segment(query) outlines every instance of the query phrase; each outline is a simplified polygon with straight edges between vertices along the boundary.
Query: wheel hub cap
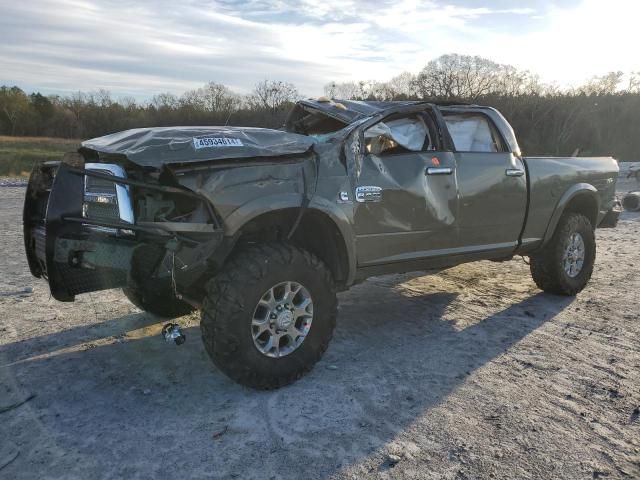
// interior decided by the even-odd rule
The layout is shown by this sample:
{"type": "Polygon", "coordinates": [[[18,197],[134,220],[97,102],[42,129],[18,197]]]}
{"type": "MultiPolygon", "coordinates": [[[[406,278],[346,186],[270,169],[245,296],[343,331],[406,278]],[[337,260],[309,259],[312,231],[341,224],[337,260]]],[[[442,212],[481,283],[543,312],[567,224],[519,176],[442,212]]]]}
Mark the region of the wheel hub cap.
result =
{"type": "Polygon", "coordinates": [[[573,233],[569,238],[565,246],[565,250],[563,256],[563,268],[569,277],[574,278],[580,273],[583,267],[585,258],[585,245],[582,236],[578,233],[573,233]]]}
{"type": "Polygon", "coordinates": [[[284,310],[277,315],[276,325],[278,330],[286,330],[290,327],[293,322],[294,318],[293,313],[289,310],[284,310]]]}
{"type": "Polygon", "coordinates": [[[278,358],[288,355],[298,348],[304,341],[310,330],[313,319],[313,302],[309,292],[302,284],[288,281],[280,283],[267,290],[258,302],[253,315],[251,329],[254,344],[261,353],[270,357],[278,358]]]}

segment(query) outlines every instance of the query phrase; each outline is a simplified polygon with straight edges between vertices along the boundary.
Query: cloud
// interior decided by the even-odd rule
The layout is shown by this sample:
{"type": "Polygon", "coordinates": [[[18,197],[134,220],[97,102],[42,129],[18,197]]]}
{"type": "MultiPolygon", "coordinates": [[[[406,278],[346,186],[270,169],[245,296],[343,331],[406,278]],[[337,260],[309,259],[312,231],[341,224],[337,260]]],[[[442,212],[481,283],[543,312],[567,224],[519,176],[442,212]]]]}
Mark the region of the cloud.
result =
{"type": "Polygon", "coordinates": [[[572,8],[551,7],[547,12],[541,28],[511,39],[498,36],[491,39],[490,47],[498,49],[502,46],[501,56],[516,66],[540,72],[544,78],[550,81],[554,80],[566,86],[579,83],[593,76],[612,71],[640,71],[640,57],[637,52],[637,20],[640,16],[640,2],[617,0],[609,0],[605,2],[598,0],[585,0],[572,8]]]}
{"type": "Polygon", "coordinates": [[[638,11],[635,3],[610,0],[605,6],[594,0],[557,4],[532,0],[521,2],[498,0],[480,5],[472,0],[379,0],[375,2],[356,0],[246,0],[154,0],[132,2],[123,0],[31,0],[27,2],[4,2],[0,7],[0,84],[17,84],[27,89],[63,93],[78,90],[110,89],[114,94],[146,98],[160,91],[179,93],[211,81],[221,82],[238,91],[247,93],[257,81],[268,78],[294,82],[303,94],[318,95],[327,82],[361,79],[386,80],[405,70],[417,72],[427,61],[445,53],[476,54],[541,73],[545,79],[571,83],[611,69],[639,69],[638,56],[629,54],[638,11]]]}

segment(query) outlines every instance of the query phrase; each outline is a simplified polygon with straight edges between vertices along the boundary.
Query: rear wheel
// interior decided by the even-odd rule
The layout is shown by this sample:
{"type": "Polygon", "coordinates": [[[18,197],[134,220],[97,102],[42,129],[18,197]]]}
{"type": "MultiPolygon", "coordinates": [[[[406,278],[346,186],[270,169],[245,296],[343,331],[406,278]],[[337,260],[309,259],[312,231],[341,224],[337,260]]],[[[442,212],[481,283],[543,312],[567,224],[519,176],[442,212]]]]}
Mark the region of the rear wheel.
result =
{"type": "Polygon", "coordinates": [[[571,296],[575,295],[585,287],[592,275],[596,254],[596,246],[594,230],[590,221],[583,215],[575,213],[567,213],[562,216],[551,240],[541,251],[531,256],[530,268],[533,279],[537,286],[546,292],[562,295],[571,296]]]}
{"type": "Polygon", "coordinates": [[[337,301],[332,278],[325,264],[308,252],[288,244],[275,243],[251,246],[237,252],[208,284],[201,317],[201,327],[204,346],[215,365],[232,379],[246,386],[259,389],[273,389],[292,383],[310,370],[324,353],[332,336],[336,321],[337,301]]]}

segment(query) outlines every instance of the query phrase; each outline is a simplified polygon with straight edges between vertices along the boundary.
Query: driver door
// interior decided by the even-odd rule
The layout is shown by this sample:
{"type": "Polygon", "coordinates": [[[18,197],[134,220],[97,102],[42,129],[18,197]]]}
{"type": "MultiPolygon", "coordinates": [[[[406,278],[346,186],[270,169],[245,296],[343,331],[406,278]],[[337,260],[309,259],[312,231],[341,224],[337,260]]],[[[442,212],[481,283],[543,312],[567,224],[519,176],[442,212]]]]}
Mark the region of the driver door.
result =
{"type": "Polygon", "coordinates": [[[356,173],[355,190],[355,212],[354,216],[358,257],[358,266],[363,267],[422,259],[446,254],[456,241],[457,192],[455,171],[455,159],[451,152],[442,151],[437,133],[436,120],[431,110],[423,112],[391,115],[372,125],[366,126],[360,134],[362,146],[360,171],[356,173]]]}

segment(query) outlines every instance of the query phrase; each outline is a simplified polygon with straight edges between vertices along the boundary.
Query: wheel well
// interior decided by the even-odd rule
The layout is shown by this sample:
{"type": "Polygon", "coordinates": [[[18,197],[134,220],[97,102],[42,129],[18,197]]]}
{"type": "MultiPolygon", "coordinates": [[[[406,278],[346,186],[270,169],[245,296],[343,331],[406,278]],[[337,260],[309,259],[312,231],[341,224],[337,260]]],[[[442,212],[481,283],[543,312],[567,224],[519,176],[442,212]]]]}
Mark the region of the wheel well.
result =
{"type": "MultiPolygon", "coordinates": [[[[289,242],[314,254],[328,266],[337,285],[344,285],[347,281],[349,270],[348,254],[344,240],[334,221],[326,214],[318,210],[305,210],[301,220],[289,242]]],[[[290,231],[294,225],[299,214],[299,208],[287,208],[263,214],[251,220],[241,228],[236,246],[251,243],[261,243],[271,241],[286,241],[290,231]]]]}
{"type": "Polygon", "coordinates": [[[598,212],[598,205],[594,196],[588,193],[580,193],[571,199],[563,211],[568,212],[578,213],[586,216],[594,228],[596,228],[598,212]]]}

